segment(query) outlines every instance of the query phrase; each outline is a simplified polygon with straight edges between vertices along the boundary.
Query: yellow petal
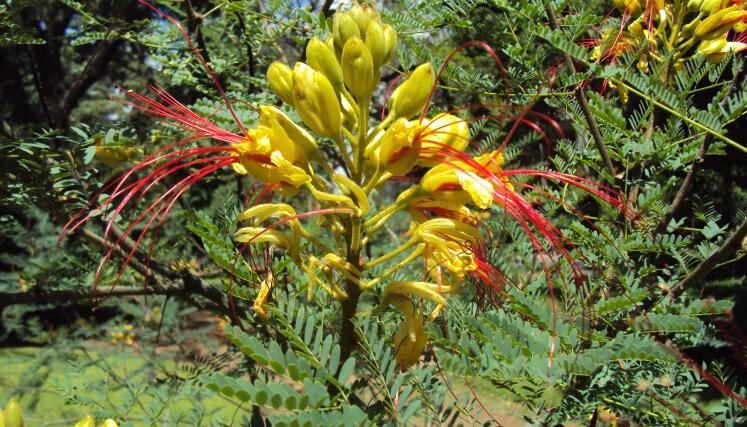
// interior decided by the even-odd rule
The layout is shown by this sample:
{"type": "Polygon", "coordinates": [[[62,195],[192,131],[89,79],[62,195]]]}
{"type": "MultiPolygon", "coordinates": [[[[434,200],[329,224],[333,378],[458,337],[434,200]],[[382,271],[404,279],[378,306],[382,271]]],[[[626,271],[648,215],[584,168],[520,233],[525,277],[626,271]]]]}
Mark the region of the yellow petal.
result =
{"type": "Polygon", "coordinates": [[[463,188],[471,197],[474,204],[480,208],[486,209],[493,203],[493,187],[490,182],[480,177],[476,173],[469,171],[463,171],[457,170],[456,173],[459,181],[463,188]]]}

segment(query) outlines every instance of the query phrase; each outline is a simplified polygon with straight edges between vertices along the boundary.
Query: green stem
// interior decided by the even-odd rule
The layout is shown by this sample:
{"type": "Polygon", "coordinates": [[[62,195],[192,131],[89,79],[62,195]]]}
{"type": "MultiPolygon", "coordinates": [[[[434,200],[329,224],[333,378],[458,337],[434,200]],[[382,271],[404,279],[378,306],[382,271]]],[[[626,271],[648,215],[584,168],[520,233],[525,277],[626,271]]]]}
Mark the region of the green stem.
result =
{"type": "Polygon", "coordinates": [[[350,172],[354,175],[355,173],[354,164],[345,146],[342,136],[338,135],[334,140],[336,144],[346,166],[350,172]]]}
{"type": "Polygon", "coordinates": [[[395,272],[409,264],[412,261],[421,255],[424,251],[424,247],[425,245],[421,243],[413,252],[404,259],[386,271],[370,281],[364,284],[362,288],[363,290],[367,290],[371,288],[395,272]]]}
{"type": "MultiPolygon", "coordinates": [[[[368,228],[373,226],[379,223],[383,220],[385,220],[398,211],[403,208],[414,198],[416,193],[412,191],[412,193],[403,198],[399,199],[392,205],[386,208],[375,215],[369,219],[364,223],[364,227],[368,228]]],[[[369,235],[371,232],[369,229],[369,235]]]]}
{"type": "Polygon", "coordinates": [[[393,251],[386,254],[363,265],[361,268],[365,270],[369,269],[379,264],[387,261],[397,256],[411,247],[417,244],[417,239],[412,238],[403,245],[393,251]]]}

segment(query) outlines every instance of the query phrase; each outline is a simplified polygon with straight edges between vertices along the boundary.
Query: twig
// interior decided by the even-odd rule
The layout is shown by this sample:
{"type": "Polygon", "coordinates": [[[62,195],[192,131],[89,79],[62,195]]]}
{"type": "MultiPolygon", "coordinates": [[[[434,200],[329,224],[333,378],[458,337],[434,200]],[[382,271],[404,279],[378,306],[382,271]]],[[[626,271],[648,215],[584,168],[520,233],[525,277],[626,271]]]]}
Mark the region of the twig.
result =
{"type": "Polygon", "coordinates": [[[195,38],[202,55],[206,62],[211,62],[209,53],[201,30],[203,17],[194,11],[190,0],[185,0],[185,6],[187,10],[188,28],[189,31],[195,33],[195,38]]]}
{"type": "MultiPolygon", "coordinates": [[[[599,152],[602,158],[604,164],[613,181],[615,180],[616,172],[615,168],[610,158],[602,137],[597,123],[589,107],[587,98],[581,86],[575,90],[576,97],[579,103],[599,152]]],[[[550,24],[553,30],[557,30],[559,27],[555,12],[549,0],[546,5],[546,9],[550,24]]],[[[566,67],[570,73],[576,73],[576,69],[570,54],[564,51],[564,59],[566,67]]]]}

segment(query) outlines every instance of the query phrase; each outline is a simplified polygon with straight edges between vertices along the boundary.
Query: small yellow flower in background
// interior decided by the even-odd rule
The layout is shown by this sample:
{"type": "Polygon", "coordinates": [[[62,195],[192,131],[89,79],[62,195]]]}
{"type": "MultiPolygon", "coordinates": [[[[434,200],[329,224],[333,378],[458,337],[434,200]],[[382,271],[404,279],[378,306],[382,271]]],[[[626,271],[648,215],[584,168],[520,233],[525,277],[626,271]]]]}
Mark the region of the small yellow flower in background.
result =
{"type": "MultiPolygon", "coordinates": [[[[591,53],[594,60],[612,60],[626,53],[636,54],[637,68],[646,74],[658,69],[664,60],[671,61],[675,70],[695,55],[702,54],[711,62],[720,62],[730,50],[736,53],[743,51],[746,47],[740,39],[730,41],[730,33],[740,33],[747,30],[747,2],[726,0],[695,0],[676,2],[668,2],[661,0],[655,2],[647,2],[627,0],[616,0],[615,4],[620,9],[631,13],[623,16],[623,30],[613,28],[604,30],[598,44],[591,53]]],[[[673,73],[662,71],[662,79],[669,80],[673,79],[673,73]]]]}
{"type": "MultiPolygon", "coordinates": [[[[617,423],[618,417],[610,408],[602,406],[598,406],[596,411],[597,419],[597,423],[604,426],[616,427],[617,423]]],[[[588,417],[590,420],[593,418],[593,414],[588,417]]]]}
{"type": "Polygon", "coordinates": [[[1,414],[0,420],[4,423],[5,427],[26,427],[27,425],[24,419],[22,409],[16,400],[11,398],[8,402],[1,414]]]}
{"type": "Polygon", "coordinates": [[[88,415],[82,419],[75,424],[74,427],[95,427],[95,421],[93,417],[89,415],[88,415]]]}
{"type": "Polygon", "coordinates": [[[95,148],[95,157],[104,164],[109,167],[113,167],[121,163],[131,161],[142,154],[142,149],[136,147],[114,146],[104,145],[102,140],[95,148]]]}
{"type": "Polygon", "coordinates": [[[110,341],[113,344],[124,344],[128,346],[134,346],[137,335],[132,324],[126,323],[120,327],[119,330],[110,331],[109,334],[112,337],[110,341]]]}
{"type": "MultiPolygon", "coordinates": [[[[82,419],[75,424],[74,427],[95,427],[95,419],[90,415],[88,415],[82,419]]],[[[105,419],[98,427],[118,427],[118,424],[112,419],[105,419]]]]}

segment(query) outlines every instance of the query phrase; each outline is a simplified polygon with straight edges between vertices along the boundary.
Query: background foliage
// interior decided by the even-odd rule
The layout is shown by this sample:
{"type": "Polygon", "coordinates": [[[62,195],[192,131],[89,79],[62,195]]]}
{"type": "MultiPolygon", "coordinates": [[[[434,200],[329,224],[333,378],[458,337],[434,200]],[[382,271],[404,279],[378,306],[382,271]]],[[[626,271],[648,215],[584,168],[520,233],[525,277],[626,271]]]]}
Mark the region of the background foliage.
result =
{"type": "MultiPolygon", "coordinates": [[[[280,257],[272,261],[279,284],[267,323],[248,313],[246,303],[256,296],[254,273],[240,263],[235,283],[228,283],[237,250],[229,237],[251,182],[220,174],[193,187],[154,240],[151,265],[156,275],[145,278],[140,255],[115,289],[110,289],[119,266],[110,262],[98,286],[99,301],[92,301],[93,273],[103,250],[98,223],[56,244],[62,225],[101,187],[159,145],[178,138],[179,132],[110,99],[153,80],[203,115],[220,106],[218,94],[176,28],[133,1],[18,1],[0,5],[0,96],[2,184],[0,190],[0,402],[19,396],[30,425],[72,424],[86,413],[117,419],[123,425],[235,425],[434,424],[602,424],[615,417],[632,425],[737,425],[743,422],[743,405],[712,385],[716,382],[745,397],[744,249],[731,239],[745,219],[747,196],[746,154],[703,131],[704,127],[738,142],[744,141],[746,98],[741,56],[730,56],[716,65],[696,57],[665,83],[632,67],[635,57],[623,57],[615,65],[595,65],[588,49],[575,43],[621,24],[609,1],[552,1],[560,23],[557,30],[548,19],[545,2],[519,0],[404,0],[383,2],[382,14],[401,34],[398,62],[382,78],[387,81],[425,60],[439,65],[454,48],[469,40],[482,40],[497,49],[511,79],[504,80],[487,54],[468,48],[446,69],[436,101],[443,111],[467,104],[496,105],[508,92],[510,102],[550,116],[558,129],[541,120],[513,135],[505,153],[511,167],[548,168],[604,181],[633,199],[641,218],[630,223],[581,192],[539,180],[531,181],[552,196],[530,199],[570,238],[587,274],[579,284],[566,263],[559,262],[554,268],[555,314],[537,253],[520,228],[497,212],[486,225],[491,237],[490,258],[514,283],[502,296],[491,294],[478,283],[451,299],[445,317],[427,330],[431,341],[422,363],[404,372],[397,371],[390,342],[396,330],[395,313],[358,319],[359,348],[349,360],[339,358],[337,308],[322,296],[306,303],[304,274],[280,257]],[[613,176],[602,161],[575,92],[581,83],[617,173],[613,176]],[[675,195],[693,167],[693,184],[673,210],[675,195]],[[554,317],[558,342],[550,370],[547,365],[554,317]],[[228,302],[229,286],[244,327],[236,327],[228,302]],[[608,81],[622,82],[632,89],[626,103],[608,81]],[[595,219],[593,228],[553,196],[595,219]],[[578,72],[568,72],[563,55],[572,55],[578,72]]],[[[245,123],[256,121],[254,106],[275,101],[263,76],[270,61],[303,59],[305,40],[330,28],[331,1],[153,1],[182,21],[213,67],[245,123]]],[[[472,127],[474,150],[497,146],[509,129],[498,121],[478,121],[472,127]]],[[[404,240],[405,220],[369,247],[373,253],[386,253],[404,240]]],[[[213,118],[230,127],[230,117],[221,109],[213,118]]],[[[398,194],[394,184],[381,196],[398,194]]]]}

